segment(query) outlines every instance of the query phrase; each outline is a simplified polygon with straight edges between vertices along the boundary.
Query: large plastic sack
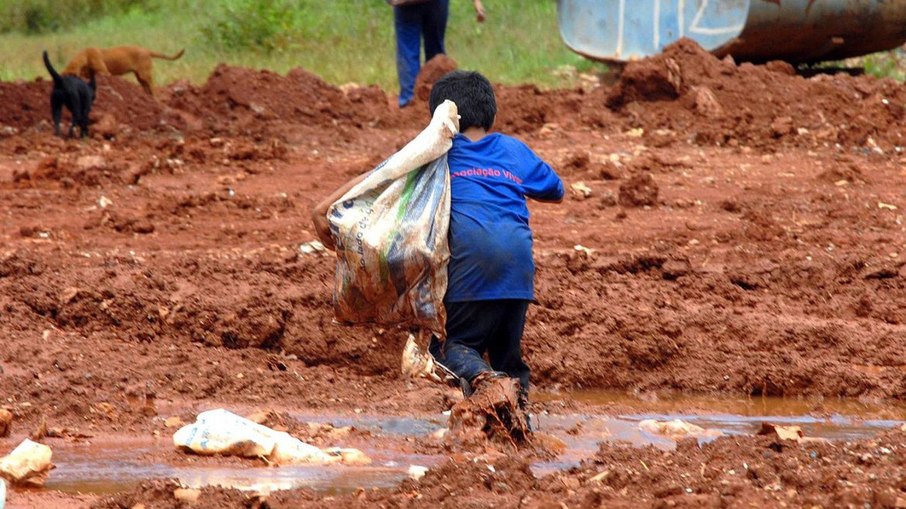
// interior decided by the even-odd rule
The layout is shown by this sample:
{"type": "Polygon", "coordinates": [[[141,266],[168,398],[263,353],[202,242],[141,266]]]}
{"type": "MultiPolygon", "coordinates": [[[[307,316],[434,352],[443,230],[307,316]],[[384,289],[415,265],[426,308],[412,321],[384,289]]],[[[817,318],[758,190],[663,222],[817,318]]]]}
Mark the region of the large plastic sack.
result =
{"type": "Polygon", "coordinates": [[[429,126],[404,147],[381,164],[329,208],[328,217],[332,234],[336,241],[338,262],[334,299],[337,320],[350,323],[372,323],[418,327],[444,338],[446,314],[443,299],[447,286],[447,267],[450,257],[448,239],[450,216],[450,184],[446,154],[452,146],[452,138],[459,130],[456,104],[446,101],[436,109],[429,126]]]}
{"type": "Polygon", "coordinates": [[[222,409],[199,413],[195,423],[180,428],[173,436],[174,445],[179,449],[186,450],[203,455],[223,454],[266,459],[270,464],[297,464],[301,463],[324,464],[338,463],[363,464],[371,461],[357,449],[341,449],[333,448],[324,450],[304,442],[284,432],[277,431],[222,409]]]}

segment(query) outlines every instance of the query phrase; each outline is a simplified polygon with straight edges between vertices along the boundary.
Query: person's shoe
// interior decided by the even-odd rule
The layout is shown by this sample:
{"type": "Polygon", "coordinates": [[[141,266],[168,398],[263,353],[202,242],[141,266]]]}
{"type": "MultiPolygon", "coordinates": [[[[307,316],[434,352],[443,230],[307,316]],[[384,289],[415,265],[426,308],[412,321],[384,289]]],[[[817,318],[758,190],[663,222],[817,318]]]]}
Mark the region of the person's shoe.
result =
{"type": "Polygon", "coordinates": [[[467,381],[463,378],[460,379],[464,397],[469,398],[484,384],[493,379],[508,378],[508,374],[498,371],[485,371],[474,377],[471,380],[467,381]]]}

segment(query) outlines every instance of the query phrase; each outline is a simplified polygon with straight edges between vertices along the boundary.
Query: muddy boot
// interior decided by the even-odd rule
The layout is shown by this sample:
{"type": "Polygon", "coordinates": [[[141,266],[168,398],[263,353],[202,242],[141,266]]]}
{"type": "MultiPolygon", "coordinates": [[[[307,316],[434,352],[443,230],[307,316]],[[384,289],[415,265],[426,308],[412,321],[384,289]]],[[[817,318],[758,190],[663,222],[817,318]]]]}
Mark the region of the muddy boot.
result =
{"type": "Polygon", "coordinates": [[[513,444],[521,444],[529,441],[529,433],[525,427],[525,417],[518,403],[519,381],[502,373],[490,371],[481,374],[472,379],[467,388],[471,392],[467,398],[453,407],[451,412],[450,423],[451,436],[462,442],[478,443],[482,438],[513,444]]]}
{"type": "Polygon", "coordinates": [[[508,374],[498,371],[487,371],[481,373],[470,380],[460,378],[460,384],[464,397],[468,398],[472,396],[482,384],[494,379],[507,378],[508,374]]]}

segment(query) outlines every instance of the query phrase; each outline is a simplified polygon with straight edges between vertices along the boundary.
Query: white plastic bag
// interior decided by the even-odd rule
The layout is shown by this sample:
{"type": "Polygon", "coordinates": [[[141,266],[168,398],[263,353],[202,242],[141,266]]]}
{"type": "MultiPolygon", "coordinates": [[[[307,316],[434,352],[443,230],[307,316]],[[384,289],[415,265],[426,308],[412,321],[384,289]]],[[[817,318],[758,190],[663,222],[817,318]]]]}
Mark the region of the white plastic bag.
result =
{"type": "Polygon", "coordinates": [[[0,478],[0,509],[4,509],[6,500],[6,485],[4,479],[0,478]]]}
{"type": "Polygon", "coordinates": [[[180,428],[173,436],[174,445],[181,450],[188,450],[201,455],[221,454],[263,458],[272,464],[297,464],[304,463],[321,464],[342,463],[359,464],[371,463],[369,458],[356,449],[333,449],[323,450],[317,447],[303,442],[287,433],[277,431],[222,409],[206,411],[198,415],[195,423],[180,428]]]}
{"type": "Polygon", "coordinates": [[[200,413],[195,423],[180,428],[173,436],[175,446],[182,449],[188,449],[197,454],[206,455],[220,454],[247,457],[267,457],[271,455],[276,445],[275,431],[222,409],[200,413]]]}
{"type": "Polygon", "coordinates": [[[51,461],[52,451],[48,446],[25,439],[9,454],[0,460],[0,475],[15,483],[38,485],[43,485],[53,466],[51,461]]]}
{"type": "Polygon", "coordinates": [[[337,318],[341,321],[355,323],[375,323],[418,327],[444,338],[446,316],[443,299],[447,286],[447,267],[450,255],[447,236],[450,218],[450,184],[446,155],[458,130],[457,107],[452,101],[446,101],[436,109],[428,127],[402,149],[390,157],[330,207],[328,217],[332,234],[336,241],[338,262],[334,299],[337,318]]]}

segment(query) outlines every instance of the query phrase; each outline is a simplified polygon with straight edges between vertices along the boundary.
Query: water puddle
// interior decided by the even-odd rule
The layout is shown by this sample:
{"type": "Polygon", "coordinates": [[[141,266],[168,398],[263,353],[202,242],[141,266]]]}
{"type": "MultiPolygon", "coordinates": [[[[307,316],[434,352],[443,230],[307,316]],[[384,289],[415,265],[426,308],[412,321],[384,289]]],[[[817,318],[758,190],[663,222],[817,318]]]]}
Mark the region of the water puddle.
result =
{"type": "MultiPolygon", "coordinates": [[[[331,423],[335,426],[351,426],[368,431],[375,437],[357,445],[374,460],[368,467],[331,466],[285,466],[277,468],[261,466],[253,462],[214,466],[196,465],[170,465],[149,458],[166,458],[172,447],[170,440],[98,443],[89,445],[63,444],[54,447],[54,461],[58,467],[51,474],[47,488],[68,492],[109,493],[128,489],[145,480],[159,478],[175,478],[188,487],[218,486],[257,491],[303,488],[330,494],[351,492],[359,488],[392,487],[407,477],[409,465],[433,466],[444,460],[444,456],[407,454],[381,448],[381,443],[393,438],[424,437],[446,426],[446,417],[442,415],[425,418],[384,415],[333,416],[298,413],[292,416],[303,422],[331,423]]],[[[599,415],[595,409],[583,414],[542,414],[534,417],[539,431],[555,436],[566,443],[568,449],[556,459],[533,465],[537,476],[574,466],[597,451],[599,442],[625,442],[636,446],[675,447],[673,440],[639,430],[638,423],[645,419],[667,420],[678,419],[728,435],[754,434],[764,422],[801,426],[806,436],[840,440],[854,440],[870,437],[883,430],[902,425],[906,416],[906,405],[823,400],[816,401],[763,398],[751,400],[711,400],[704,398],[645,400],[612,393],[588,392],[563,395],[538,395],[543,400],[569,399],[601,406],[599,415]]]]}
{"type": "Polygon", "coordinates": [[[304,465],[269,467],[252,460],[233,465],[174,465],[147,459],[166,455],[173,448],[168,440],[149,441],[133,443],[111,442],[86,445],[64,444],[54,447],[54,462],[56,466],[45,486],[61,492],[107,494],[132,488],[145,480],[167,478],[178,480],[182,485],[191,488],[214,486],[259,492],[304,488],[327,494],[350,493],[361,487],[366,488],[392,487],[407,477],[409,465],[434,466],[441,457],[424,455],[397,453],[364,449],[374,462],[368,466],[320,466],[304,465]]]}

